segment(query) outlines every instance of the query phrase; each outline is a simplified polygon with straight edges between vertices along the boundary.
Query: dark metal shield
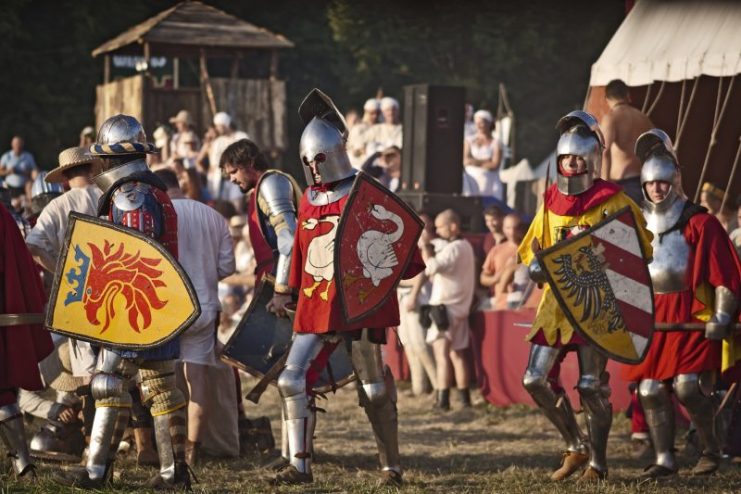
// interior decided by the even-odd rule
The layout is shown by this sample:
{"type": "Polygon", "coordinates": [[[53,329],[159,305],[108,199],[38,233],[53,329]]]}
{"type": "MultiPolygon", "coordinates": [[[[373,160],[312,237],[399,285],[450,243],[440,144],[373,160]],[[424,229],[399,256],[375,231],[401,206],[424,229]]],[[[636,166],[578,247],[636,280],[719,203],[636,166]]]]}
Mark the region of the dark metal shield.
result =
{"type": "Polygon", "coordinates": [[[335,276],[345,318],[348,323],[354,323],[368,316],[383,306],[389,296],[395,296],[395,289],[410,262],[417,247],[417,242],[425,224],[408,205],[381,184],[365,173],[359,172],[341,216],[335,241],[335,276]]]}
{"type": "Polygon", "coordinates": [[[654,329],[654,312],[652,283],[647,265],[648,261],[638,234],[636,221],[630,208],[625,207],[591,228],[537,253],[537,257],[560,307],[578,333],[608,357],[621,362],[634,364],[642,361],[650,345],[654,329]]]}
{"type": "MultiPolygon", "coordinates": [[[[267,310],[266,306],[273,296],[274,284],[272,279],[265,277],[258,286],[252,302],[222,351],[221,359],[228,364],[238,368],[258,378],[262,378],[290,347],[293,333],[291,320],[278,317],[267,310]]],[[[344,345],[340,344],[330,357],[329,362],[313,388],[315,392],[326,393],[343,386],[356,379],[350,357],[344,345]]]]}

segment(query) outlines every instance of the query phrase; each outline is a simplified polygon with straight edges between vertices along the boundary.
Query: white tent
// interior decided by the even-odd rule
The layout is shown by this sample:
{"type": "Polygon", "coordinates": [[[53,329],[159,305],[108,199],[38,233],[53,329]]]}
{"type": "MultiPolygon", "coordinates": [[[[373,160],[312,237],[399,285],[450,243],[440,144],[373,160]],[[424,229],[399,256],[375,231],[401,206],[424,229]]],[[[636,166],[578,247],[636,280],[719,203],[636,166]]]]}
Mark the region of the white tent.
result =
{"type": "Polygon", "coordinates": [[[649,115],[655,126],[663,129],[673,138],[683,170],[683,184],[686,192],[696,196],[702,182],[711,181],[727,190],[726,203],[731,206],[741,191],[739,157],[741,153],[741,92],[736,80],[741,68],[741,1],[699,0],[638,0],[592,67],[589,93],[584,107],[600,119],[608,110],[604,97],[604,86],[613,79],[621,79],[629,86],[632,103],[649,115]]]}
{"type": "Polygon", "coordinates": [[[622,79],[628,86],[643,86],[658,81],[676,82],[704,75],[715,77],[733,76],[741,70],[741,5],[738,1],[698,0],[691,1],[639,0],[614,35],[591,70],[590,86],[604,86],[613,79],[622,79]]]}

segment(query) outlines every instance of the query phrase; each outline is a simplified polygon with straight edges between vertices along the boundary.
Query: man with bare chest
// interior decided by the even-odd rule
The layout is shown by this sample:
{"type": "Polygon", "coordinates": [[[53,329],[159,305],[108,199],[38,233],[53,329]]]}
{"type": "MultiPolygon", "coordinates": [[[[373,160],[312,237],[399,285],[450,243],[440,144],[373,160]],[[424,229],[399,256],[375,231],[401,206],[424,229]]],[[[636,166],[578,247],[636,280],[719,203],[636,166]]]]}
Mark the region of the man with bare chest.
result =
{"type": "Polygon", "coordinates": [[[639,205],[643,199],[640,181],[641,164],[634,152],[635,143],[639,135],[654,127],[647,115],[631,105],[628,88],[622,80],[617,79],[608,83],[605,89],[605,97],[610,110],[603,118],[600,125],[605,137],[605,146],[601,178],[615,182],[622,186],[627,195],[639,205]]]}

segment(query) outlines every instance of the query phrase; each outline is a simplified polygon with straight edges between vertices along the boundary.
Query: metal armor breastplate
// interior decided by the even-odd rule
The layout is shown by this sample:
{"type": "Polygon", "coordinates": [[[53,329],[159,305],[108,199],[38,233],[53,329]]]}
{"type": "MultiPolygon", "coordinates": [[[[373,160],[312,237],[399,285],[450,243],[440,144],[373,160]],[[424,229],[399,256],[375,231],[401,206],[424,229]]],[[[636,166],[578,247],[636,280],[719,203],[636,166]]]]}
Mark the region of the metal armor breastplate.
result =
{"type": "Polygon", "coordinates": [[[338,201],[349,194],[354,182],[354,177],[351,179],[347,179],[340,182],[332,190],[319,190],[311,188],[309,189],[307,197],[310,204],[314,206],[324,206],[338,201]]]}
{"type": "Polygon", "coordinates": [[[646,219],[648,229],[655,235],[652,241],[653,253],[653,260],[648,266],[654,289],[654,293],[668,293],[682,291],[689,288],[688,280],[689,260],[690,247],[687,243],[683,234],[683,229],[678,229],[664,234],[678,223],[687,200],[678,197],[670,204],[660,208],[650,207],[652,203],[644,206],[644,215],[646,219]]]}
{"type": "Polygon", "coordinates": [[[682,291],[689,288],[688,277],[690,248],[681,230],[675,230],[660,238],[656,233],[652,242],[653,250],[653,260],[648,266],[654,289],[654,293],[661,294],[682,291]]]}

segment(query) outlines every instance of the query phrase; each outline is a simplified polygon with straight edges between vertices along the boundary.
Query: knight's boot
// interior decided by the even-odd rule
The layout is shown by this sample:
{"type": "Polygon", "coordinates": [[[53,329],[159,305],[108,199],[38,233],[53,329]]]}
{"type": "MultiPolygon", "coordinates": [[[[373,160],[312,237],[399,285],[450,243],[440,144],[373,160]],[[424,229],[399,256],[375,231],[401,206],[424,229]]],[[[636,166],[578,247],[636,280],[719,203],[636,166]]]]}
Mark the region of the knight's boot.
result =
{"type": "Polygon", "coordinates": [[[279,484],[297,484],[314,482],[311,467],[313,448],[313,433],[315,425],[315,409],[312,401],[307,393],[306,382],[307,373],[313,361],[321,351],[325,344],[325,340],[314,334],[298,334],[294,337],[284,369],[279,376],[277,384],[281,396],[284,421],[283,425],[287,439],[289,464],[279,471],[272,482],[279,484]]]}
{"type": "Polygon", "coordinates": [[[149,407],[153,420],[155,437],[159,459],[160,471],[148,481],[147,486],[153,489],[191,489],[190,473],[185,458],[185,449],[187,437],[186,416],[187,402],[175,383],[175,363],[172,359],[164,361],[146,361],[140,366],[139,374],[142,403],[149,407]]]}
{"type": "Polygon", "coordinates": [[[702,449],[702,453],[698,462],[691,471],[691,475],[708,475],[714,473],[720,466],[720,448],[715,429],[715,416],[716,406],[711,396],[714,388],[714,372],[704,372],[699,374],[681,374],[675,377],[673,384],[675,393],[680,403],[684,406],[696,428],[702,449]]]}
{"type": "Polygon", "coordinates": [[[581,374],[577,387],[586,416],[590,445],[590,456],[589,467],[579,480],[588,482],[605,479],[608,471],[606,456],[607,442],[612,422],[612,406],[610,402],[609,374],[604,370],[606,363],[606,358],[590,346],[582,345],[578,351],[578,356],[581,374]]]}
{"type": "Polygon", "coordinates": [[[564,394],[554,392],[553,388],[548,380],[548,375],[559,356],[560,349],[538,345],[532,345],[527,369],[523,379],[523,385],[544,414],[560,433],[566,444],[567,450],[563,455],[561,465],[551,476],[551,480],[560,481],[566,479],[587,463],[589,459],[587,442],[576,420],[574,412],[568,397],[564,394]]]}
{"type": "Polygon", "coordinates": [[[186,449],[187,433],[185,408],[182,407],[174,411],[153,416],[154,430],[160,466],[160,471],[147,482],[147,487],[156,490],[165,490],[178,489],[191,490],[190,472],[186,460],[186,449]]]}
{"type": "Polygon", "coordinates": [[[22,477],[34,471],[35,467],[31,460],[26,441],[22,414],[17,403],[13,403],[8,405],[0,406],[0,437],[6,446],[8,456],[11,460],[13,469],[17,476],[22,477]]]}
{"type": "Polygon", "coordinates": [[[289,463],[279,470],[274,479],[275,484],[298,484],[314,482],[311,470],[313,443],[313,432],[315,424],[315,413],[306,394],[292,397],[284,398],[283,403],[286,419],[284,425],[288,439],[288,459],[289,463]]]}
{"type": "Polygon", "coordinates": [[[384,381],[380,383],[363,383],[358,388],[360,404],[364,409],[371,424],[378,449],[378,456],[383,477],[381,482],[385,485],[398,486],[402,485],[402,473],[398,442],[398,417],[396,404],[397,398],[396,388],[390,370],[386,367],[384,381]]]}
{"type": "Polygon", "coordinates": [[[675,475],[677,470],[676,461],[674,450],[675,428],[674,406],[665,384],[659,380],[646,380],[640,382],[638,389],[639,398],[644,411],[655,453],[655,462],[644,470],[639,478],[648,479],[653,479],[675,475]]]}
{"type": "Polygon", "coordinates": [[[109,350],[103,349],[98,355],[95,372],[90,383],[91,396],[95,401],[95,411],[90,436],[87,460],[85,469],[65,475],[58,476],[57,480],[61,483],[83,488],[101,488],[112,476],[112,464],[130,412],[131,404],[131,397],[128,392],[128,380],[136,373],[137,367],[131,360],[125,359],[109,350]],[[123,419],[118,421],[120,411],[123,419]]]}

